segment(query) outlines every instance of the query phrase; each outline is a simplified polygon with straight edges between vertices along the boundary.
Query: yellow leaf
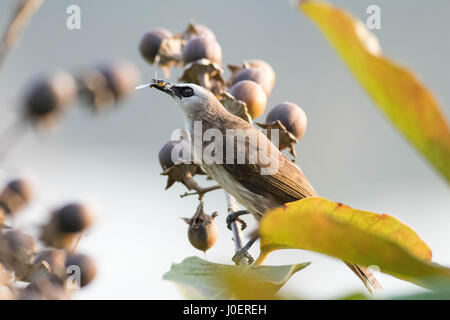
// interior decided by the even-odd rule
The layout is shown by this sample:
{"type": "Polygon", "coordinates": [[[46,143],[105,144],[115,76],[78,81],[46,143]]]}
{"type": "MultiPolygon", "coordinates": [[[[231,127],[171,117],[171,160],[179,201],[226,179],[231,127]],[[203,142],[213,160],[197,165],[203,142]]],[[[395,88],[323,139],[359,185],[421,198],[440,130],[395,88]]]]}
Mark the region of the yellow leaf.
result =
{"type": "Polygon", "coordinates": [[[374,101],[398,129],[439,171],[450,183],[450,130],[446,119],[432,93],[407,69],[393,62],[383,55],[377,39],[365,26],[361,21],[340,9],[319,1],[300,1],[300,7],[305,14],[314,21],[352,72],[374,101]]]}
{"type": "Polygon", "coordinates": [[[272,251],[280,249],[304,249],[322,253],[365,266],[377,266],[380,271],[423,286],[431,287],[435,277],[450,282],[450,269],[431,263],[431,252],[429,248],[413,230],[396,219],[386,214],[379,214],[353,209],[345,205],[317,197],[309,198],[286,204],[285,208],[279,208],[265,214],[260,224],[261,248],[261,254],[257,261],[258,264],[272,251]]]}

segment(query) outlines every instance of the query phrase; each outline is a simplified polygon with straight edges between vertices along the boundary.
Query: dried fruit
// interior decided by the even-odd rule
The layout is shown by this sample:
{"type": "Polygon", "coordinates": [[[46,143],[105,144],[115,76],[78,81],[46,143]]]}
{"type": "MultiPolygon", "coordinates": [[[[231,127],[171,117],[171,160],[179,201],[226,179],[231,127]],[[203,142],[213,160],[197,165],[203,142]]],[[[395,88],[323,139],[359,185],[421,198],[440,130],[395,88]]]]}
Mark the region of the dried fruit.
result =
{"type": "Polygon", "coordinates": [[[29,89],[25,94],[24,105],[26,117],[35,123],[43,125],[51,124],[56,118],[68,105],[74,101],[77,95],[77,87],[74,78],[68,73],[61,71],[48,76],[41,77],[35,80],[29,85],[29,89]]]}
{"type": "Polygon", "coordinates": [[[217,227],[214,221],[214,218],[217,217],[217,211],[210,215],[205,214],[203,210],[203,202],[200,202],[195,214],[192,218],[182,218],[189,226],[188,233],[188,237],[191,244],[196,248],[204,252],[212,247],[215,243],[217,239],[218,231],[217,227]]]}
{"type": "Polygon", "coordinates": [[[0,233],[0,263],[4,265],[8,269],[15,272],[15,278],[20,279],[31,271],[34,254],[36,251],[36,244],[33,237],[18,230],[10,230],[0,233]]]}
{"type": "Polygon", "coordinates": [[[275,81],[276,78],[275,73],[273,69],[270,64],[262,60],[258,59],[253,59],[245,62],[244,63],[244,64],[248,64],[249,67],[255,68],[259,68],[263,70],[270,80],[271,86],[271,88],[273,88],[275,81]]]}
{"type": "Polygon", "coordinates": [[[33,264],[37,267],[44,265],[47,270],[51,273],[56,275],[61,278],[65,273],[65,269],[66,255],[63,250],[53,249],[48,249],[38,253],[36,256],[33,264]]]}
{"type": "Polygon", "coordinates": [[[207,59],[211,61],[216,63],[221,64],[222,58],[222,50],[220,46],[217,41],[213,38],[202,35],[190,39],[184,47],[182,53],[182,57],[185,64],[193,62],[200,59],[207,59]]]}
{"type": "Polygon", "coordinates": [[[143,58],[151,64],[153,64],[158,53],[162,42],[165,39],[173,38],[173,34],[169,30],[162,28],[158,28],[148,31],[150,32],[145,33],[141,40],[140,44],[139,49],[143,58]]]}
{"type": "Polygon", "coordinates": [[[278,130],[278,148],[281,150],[288,148],[295,159],[296,156],[294,146],[303,136],[306,130],[307,124],[307,118],[305,113],[300,107],[293,103],[285,102],[274,107],[268,114],[266,118],[266,123],[262,124],[256,123],[261,127],[265,129],[268,137],[271,138],[271,130],[278,130]]]}
{"type": "Polygon", "coordinates": [[[0,208],[2,208],[6,214],[14,215],[23,208],[30,203],[32,196],[32,189],[30,185],[26,180],[20,179],[16,179],[9,182],[0,194],[0,208]]]}
{"type": "Polygon", "coordinates": [[[179,81],[187,83],[193,83],[201,86],[207,89],[216,94],[223,91],[225,87],[225,81],[222,76],[223,72],[222,67],[218,64],[211,61],[207,59],[199,59],[187,65],[179,81]]]}
{"type": "Polygon", "coordinates": [[[264,91],[260,85],[252,81],[248,80],[243,80],[235,84],[229,89],[229,93],[237,99],[242,101],[246,103],[246,106],[251,117],[254,119],[261,115],[264,111],[267,103],[267,99],[266,95],[264,91]]]}
{"type": "Polygon", "coordinates": [[[191,160],[191,145],[184,140],[173,140],[168,142],[163,146],[159,152],[159,159],[162,169],[165,170],[175,165],[184,161],[189,163],[191,160]]]}
{"type": "Polygon", "coordinates": [[[66,205],[59,209],[53,212],[50,220],[42,229],[41,239],[47,246],[51,246],[57,248],[68,248],[72,243],[76,235],[90,227],[93,221],[93,216],[90,210],[83,205],[75,203],[66,205]]]}
{"type": "Polygon", "coordinates": [[[106,106],[124,99],[130,95],[140,80],[140,75],[138,70],[133,63],[125,61],[121,61],[112,64],[99,66],[86,70],[82,76],[81,81],[81,93],[86,99],[89,105],[96,111],[100,110],[106,106]]]}
{"type": "Polygon", "coordinates": [[[75,254],[68,257],[66,263],[66,267],[68,271],[73,271],[72,276],[75,281],[79,281],[80,287],[84,287],[93,281],[96,275],[97,271],[96,265],[92,258],[84,254],[75,254]],[[79,279],[76,278],[79,276],[79,279]]]}
{"type": "Polygon", "coordinates": [[[266,119],[266,123],[270,123],[279,120],[286,128],[290,133],[292,133],[297,140],[300,140],[304,134],[306,130],[307,124],[307,119],[306,115],[302,109],[297,105],[293,103],[289,102],[285,102],[274,107],[267,115],[266,119]]]}
{"type": "Polygon", "coordinates": [[[196,36],[202,35],[208,37],[215,39],[215,35],[211,29],[203,25],[194,23],[189,23],[189,24],[187,28],[183,33],[182,35],[183,39],[184,39],[188,40],[196,36]]]}
{"type": "Polygon", "coordinates": [[[233,85],[241,81],[246,80],[250,80],[260,85],[263,89],[267,97],[270,95],[273,85],[272,79],[269,74],[264,71],[263,69],[250,67],[252,68],[244,68],[235,73],[233,77],[232,83],[233,85]]]}

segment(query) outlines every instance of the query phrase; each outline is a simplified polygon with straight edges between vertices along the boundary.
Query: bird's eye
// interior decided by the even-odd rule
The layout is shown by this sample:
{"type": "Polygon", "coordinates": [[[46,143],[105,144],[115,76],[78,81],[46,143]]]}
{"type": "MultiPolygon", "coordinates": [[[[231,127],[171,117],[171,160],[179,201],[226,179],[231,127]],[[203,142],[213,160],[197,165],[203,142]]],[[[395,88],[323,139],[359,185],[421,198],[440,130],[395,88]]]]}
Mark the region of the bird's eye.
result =
{"type": "Polygon", "coordinates": [[[185,87],[185,89],[184,87],[181,93],[183,97],[190,97],[194,95],[194,93],[193,89],[189,87],[185,87]]]}

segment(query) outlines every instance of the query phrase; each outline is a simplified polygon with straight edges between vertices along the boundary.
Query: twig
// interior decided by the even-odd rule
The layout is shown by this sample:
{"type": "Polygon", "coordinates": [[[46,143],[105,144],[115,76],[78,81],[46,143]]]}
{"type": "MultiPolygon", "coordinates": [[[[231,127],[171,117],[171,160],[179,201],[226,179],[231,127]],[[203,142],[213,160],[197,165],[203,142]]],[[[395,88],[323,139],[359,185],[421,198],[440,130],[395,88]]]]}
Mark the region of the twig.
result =
{"type": "Polygon", "coordinates": [[[45,0],[20,0],[9,24],[4,34],[0,43],[0,68],[3,63],[6,56],[10,50],[19,39],[23,30],[28,23],[30,19],[37,11],[41,6],[45,0]]]}
{"type": "MultiPolygon", "coordinates": [[[[243,247],[242,240],[241,229],[236,220],[235,220],[231,222],[231,229],[233,234],[233,238],[235,245],[235,252],[239,252],[243,247]]],[[[239,209],[236,204],[235,200],[229,193],[225,192],[226,200],[227,200],[228,214],[232,214],[237,211],[239,210],[239,209]]],[[[248,262],[245,257],[243,257],[238,264],[248,264],[248,262]]]]}
{"type": "Polygon", "coordinates": [[[75,253],[76,250],[80,242],[85,235],[86,232],[85,231],[83,232],[79,235],[77,240],[74,245],[71,251],[72,254],[75,253]]]}
{"type": "Polygon", "coordinates": [[[203,188],[199,188],[199,189],[192,192],[185,192],[185,193],[180,195],[180,199],[181,198],[192,195],[199,195],[199,199],[201,200],[205,194],[211,191],[212,191],[222,188],[218,185],[214,185],[216,186],[212,186],[203,188]]]}

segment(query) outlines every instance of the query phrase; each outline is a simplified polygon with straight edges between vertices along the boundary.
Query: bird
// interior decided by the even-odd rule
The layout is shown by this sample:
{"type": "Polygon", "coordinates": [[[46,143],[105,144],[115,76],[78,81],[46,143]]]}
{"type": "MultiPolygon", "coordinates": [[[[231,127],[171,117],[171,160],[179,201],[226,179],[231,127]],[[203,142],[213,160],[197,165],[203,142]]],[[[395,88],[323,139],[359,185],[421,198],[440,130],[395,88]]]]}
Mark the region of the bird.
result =
{"type": "MultiPolygon", "coordinates": [[[[204,171],[240,203],[259,221],[267,211],[283,206],[287,203],[318,195],[300,168],[279,151],[270,139],[250,123],[232,114],[226,109],[212,92],[198,85],[190,83],[178,83],[174,84],[161,80],[154,79],[148,86],[161,91],[171,96],[179,107],[190,139],[194,161],[198,162],[204,171]],[[204,157],[204,150],[215,150],[211,154],[210,159],[204,157]],[[267,158],[273,162],[268,166],[267,158]],[[205,139],[206,132],[210,137],[205,139]]],[[[372,294],[372,289],[381,289],[380,285],[371,272],[364,267],[350,262],[345,262],[372,294]]]]}

